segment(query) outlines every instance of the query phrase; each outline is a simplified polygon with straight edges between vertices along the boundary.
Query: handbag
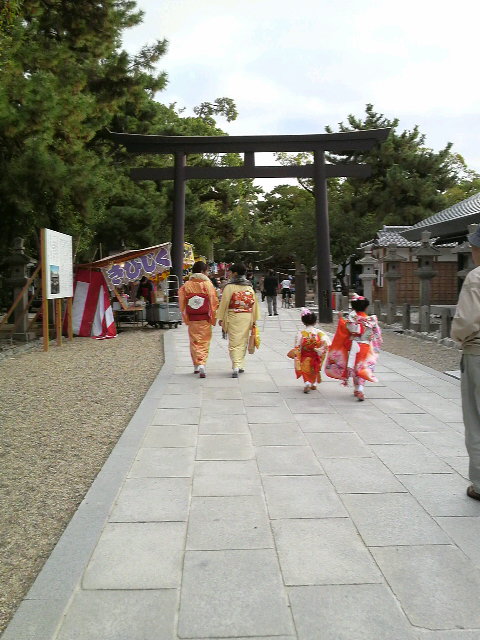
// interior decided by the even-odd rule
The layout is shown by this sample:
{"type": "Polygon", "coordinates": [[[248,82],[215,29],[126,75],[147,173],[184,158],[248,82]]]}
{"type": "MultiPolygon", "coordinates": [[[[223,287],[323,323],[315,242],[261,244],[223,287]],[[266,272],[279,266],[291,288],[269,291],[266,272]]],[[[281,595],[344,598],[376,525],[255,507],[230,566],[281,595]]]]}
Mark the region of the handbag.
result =
{"type": "Polygon", "coordinates": [[[299,351],[298,347],[294,347],[287,353],[287,357],[293,359],[294,359],[299,356],[299,351]]]}
{"type": "Polygon", "coordinates": [[[258,330],[256,326],[253,326],[249,337],[248,345],[247,350],[248,348],[248,353],[253,354],[255,351],[255,349],[258,349],[260,345],[260,338],[258,330]]]}

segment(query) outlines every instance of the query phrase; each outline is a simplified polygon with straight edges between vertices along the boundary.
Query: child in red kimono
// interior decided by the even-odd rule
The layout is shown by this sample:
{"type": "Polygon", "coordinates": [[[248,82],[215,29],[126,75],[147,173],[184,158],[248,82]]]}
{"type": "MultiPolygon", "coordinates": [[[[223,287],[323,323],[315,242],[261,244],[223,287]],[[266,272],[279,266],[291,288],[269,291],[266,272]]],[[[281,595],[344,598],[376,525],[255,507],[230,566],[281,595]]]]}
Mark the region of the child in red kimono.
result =
{"type": "Polygon", "coordinates": [[[377,382],[374,372],[376,362],[382,341],[381,332],[376,316],[372,315],[367,315],[366,311],[369,305],[369,300],[361,296],[356,295],[351,301],[352,311],[344,318],[340,316],[337,328],[328,356],[325,371],[327,376],[342,380],[344,385],[347,386],[349,377],[353,377],[354,389],[353,395],[360,401],[365,400],[364,387],[364,381],[377,382]]]}
{"type": "Polygon", "coordinates": [[[321,382],[320,371],[330,343],[328,338],[325,333],[314,326],[317,320],[316,314],[306,308],[302,308],[301,313],[301,319],[306,328],[299,331],[295,340],[295,372],[297,379],[302,377],[304,382],[304,393],[309,393],[310,390],[315,390],[317,383],[321,382]]]}

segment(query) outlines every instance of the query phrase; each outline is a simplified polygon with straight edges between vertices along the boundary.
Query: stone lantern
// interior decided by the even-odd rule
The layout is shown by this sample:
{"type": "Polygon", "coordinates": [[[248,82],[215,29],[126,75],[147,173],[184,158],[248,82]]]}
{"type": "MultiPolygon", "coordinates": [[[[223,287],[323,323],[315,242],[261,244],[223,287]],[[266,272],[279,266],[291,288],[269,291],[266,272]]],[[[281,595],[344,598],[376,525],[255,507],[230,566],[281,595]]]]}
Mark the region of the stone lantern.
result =
{"type": "Polygon", "coordinates": [[[441,251],[432,246],[431,239],[431,233],[425,230],[421,235],[421,246],[415,252],[418,262],[418,267],[415,272],[418,276],[420,280],[420,296],[419,300],[420,308],[420,323],[421,331],[429,331],[429,308],[431,297],[431,280],[437,273],[433,268],[434,263],[441,251]]]}
{"type": "MultiPolygon", "coordinates": [[[[456,254],[465,255],[464,268],[461,270],[457,271],[457,276],[463,281],[471,270],[475,267],[472,256],[471,252],[471,248],[467,239],[466,241],[452,249],[452,253],[456,254]]],[[[472,224],[468,226],[468,235],[475,232],[479,224],[472,224]]]]}
{"type": "MultiPolygon", "coordinates": [[[[8,274],[5,278],[5,284],[13,288],[13,300],[17,299],[28,279],[28,265],[36,264],[37,261],[32,258],[25,253],[24,244],[24,239],[20,238],[15,238],[11,252],[4,260],[2,264],[3,269],[8,274]]],[[[28,332],[28,299],[29,295],[27,288],[22,295],[13,313],[13,319],[15,327],[13,338],[22,341],[27,341],[34,338],[35,334],[28,332]]]]}
{"type": "Polygon", "coordinates": [[[373,282],[376,278],[375,267],[379,261],[372,256],[372,246],[368,245],[363,248],[364,253],[364,257],[356,261],[357,264],[362,266],[362,272],[359,277],[363,283],[363,289],[364,295],[368,300],[373,301],[373,282]]]}
{"type": "Polygon", "coordinates": [[[387,282],[387,323],[391,324],[395,322],[397,313],[397,281],[401,278],[400,267],[401,262],[405,262],[408,260],[397,252],[398,246],[393,243],[388,245],[385,257],[381,260],[384,264],[384,278],[387,282]]]}

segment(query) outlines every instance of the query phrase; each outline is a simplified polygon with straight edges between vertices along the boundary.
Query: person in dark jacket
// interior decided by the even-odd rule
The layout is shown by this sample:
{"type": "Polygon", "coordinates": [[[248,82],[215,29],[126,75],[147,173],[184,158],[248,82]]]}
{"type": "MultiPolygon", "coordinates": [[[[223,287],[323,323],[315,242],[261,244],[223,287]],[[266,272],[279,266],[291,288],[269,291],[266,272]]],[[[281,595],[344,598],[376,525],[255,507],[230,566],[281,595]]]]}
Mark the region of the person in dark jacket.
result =
{"type": "Polygon", "coordinates": [[[277,302],[278,280],[273,269],[270,269],[267,276],[265,277],[263,287],[267,299],[268,311],[268,315],[272,317],[272,309],[273,311],[273,315],[278,315],[277,308],[277,302]]]}

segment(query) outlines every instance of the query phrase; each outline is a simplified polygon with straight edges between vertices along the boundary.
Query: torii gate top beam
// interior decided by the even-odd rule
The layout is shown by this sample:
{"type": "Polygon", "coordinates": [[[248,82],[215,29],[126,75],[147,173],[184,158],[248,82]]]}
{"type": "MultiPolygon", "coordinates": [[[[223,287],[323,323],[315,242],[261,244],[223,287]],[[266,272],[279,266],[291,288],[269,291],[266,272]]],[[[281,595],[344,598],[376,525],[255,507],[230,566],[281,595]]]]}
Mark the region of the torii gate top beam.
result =
{"type": "Polygon", "coordinates": [[[355,176],[368,175],[368,167],[356,164],[325,165],[325,152],[341,154],[358,151],[365,151],[381,143],[388,137],[390,129],[377,129],[335,133],[300,135],[220,136],[172,136],[129,134],[109,132],[109,137],[116,143],[124,146],[128,152],[142,154],[174,154],[174,168],[146,168],[132,170],[132,177],[137,180],[150,179],[174,179],[174,212],[172,230],[172,271],[182,280],[185,215],[185,182],[189,179],[207,178],[211,179],[285,176],[292,173],[296,177],[313,177],[315,198],[319,321],[332,322],[331,297],[330,254],[327,192],[327,178],[333,176],[355,176]],[[298,167],[256,167],[254,154],[258,152],[313,152],[313,165],[298,167]],[[188,167],[186,163],[188,154],[244,153],[244,165],[239,167],[188,167]]]}
{"type": "Polygon", "coordinates": [[[391,129],[373,129],[340,133],[311,134],[303,135],[267,135],[245,136],[174,136],[129,134],[109,132],[109,137],[115,142],[122,145],[131,153],[148,154],[173,154],[180,152],[187,154],[216,153],[287,152],[329,151],[334,153],[367,150],[386,139],[391,129]]]}

